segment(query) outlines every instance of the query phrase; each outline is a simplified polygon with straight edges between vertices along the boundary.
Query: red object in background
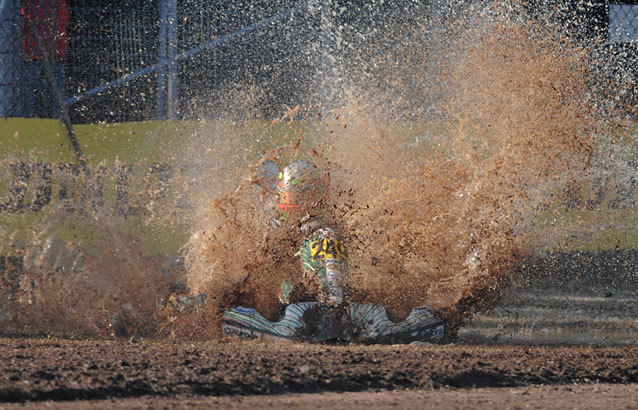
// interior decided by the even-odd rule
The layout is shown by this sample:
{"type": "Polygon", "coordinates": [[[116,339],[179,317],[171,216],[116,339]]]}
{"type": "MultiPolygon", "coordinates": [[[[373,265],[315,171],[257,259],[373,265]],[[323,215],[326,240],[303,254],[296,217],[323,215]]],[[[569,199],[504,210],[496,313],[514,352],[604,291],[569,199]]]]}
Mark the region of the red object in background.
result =
{"type": "Polygon", "coordinates": [[[21,25],[22,42],[21,51],[21,55],[25,61],[34,61],[43,57],[38,47],[37,40],[32,30],[31,20],[34,23],[38,34],[44,44],[46,50],[50,57],[57,60],[65,60],[68,47],[68,36],[69,14],[68,8],[65,0],[22,0],[20,12],[22,20],[21,25]]]}

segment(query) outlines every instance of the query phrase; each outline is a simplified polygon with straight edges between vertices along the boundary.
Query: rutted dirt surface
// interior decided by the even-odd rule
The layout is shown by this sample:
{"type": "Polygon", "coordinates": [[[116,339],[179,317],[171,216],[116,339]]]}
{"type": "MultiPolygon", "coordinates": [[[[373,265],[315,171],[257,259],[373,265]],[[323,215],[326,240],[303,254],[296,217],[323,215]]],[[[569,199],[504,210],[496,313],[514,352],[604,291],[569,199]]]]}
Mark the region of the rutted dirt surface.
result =
{"type": "Polygon", "coordinates": [[[509,388],[443,389],[433,389],[382,391],[306,393],[297,394],[207,397],[181,396],[170,398],[146,397],[135,398],[95,400],[83,400],[71,402],[57,402],[53,401],[0,405],[0,407],[15,408],[81,409],[107,408],[112,409],[122,408],[149,409],[163,408],[190,409],[210,408],[221,409],[327,409],[344,408],[358,410],[398,408],[405,409],[436,409],[447,408],[492,410],[496,408],[559,409],[599,408],[606,409],[636,409],[637,385],[589,384],[587,385],[567,385],[533,386],[509,388]]]}
{"type": "Polygon", "coordinates": [[[84,340],[0,338],[0,354],[3,371],[0,375],[0,402],[154,397],[254,395],[293,393],[342,392],[346,391],[504,387],[585,383],[623,384],[638,383],[638,347],[530,346],[478,346],[458,345],[436,346],[323,346],[299,344],[257,344],[250,342],[198,342],[84,340]]]}

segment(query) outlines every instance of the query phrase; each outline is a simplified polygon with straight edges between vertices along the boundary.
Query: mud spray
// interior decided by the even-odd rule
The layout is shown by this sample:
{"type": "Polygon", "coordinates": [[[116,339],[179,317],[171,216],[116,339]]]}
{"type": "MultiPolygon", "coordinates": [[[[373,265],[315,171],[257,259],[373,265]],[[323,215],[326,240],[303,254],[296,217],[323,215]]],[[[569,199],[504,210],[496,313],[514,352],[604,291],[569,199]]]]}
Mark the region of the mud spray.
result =
{"type": "MultiPolygon", "coordinates": [[[[617,124],[616,107],[605,103],[608,96],[597,94],[595,53],[568,35],[560,34],[547,16],[530,17],[524,7],[495,3],[490,7],[457,11],[453,20],[433,17],[421,26],[398,27],[394,45],[383,52],[339,55],[340,100],[313,106],[296,107],[272,122],[286,129],[284,143],[270,151],[261,161],[272,160],[282,166],[297,158],[309,159],[330,172],[331,189],[320,218],[347,237],[351,264],[347,281],[351,300],[384,305],[398,319],[415,306],[431,305],[456,326],[472,312],[489,309],[515,276],[520,258],[543,250],[546,240],[535,225],[539,214],[552,204],[564,186],[584,183],[605,159],[609,170],[614,143],[607,137],[609,128],[617,124]]],[[[236,304],[251,305],[273,319],[281,307],[277,301],[278,286],[290,272],[300,271],[295,253],[302,238],[292,222],[273,227],[271,220],[278,217],[272,193],[258,185],[253,171],[258,163],[226,129],[218,133],[193,136],[198,143],[183,149],[182,161],[197,165],[172,189],[177,197],[190,199],[190,212],[180,214],[188,220],[193,232],[183,249],[183,261],[166,269],[167,260],[146,257],[135,237],[122,234],[106,214],[64,223],[67,227],[86,222],[108,252],[95,253],[73,240],[66,253],[67,262],[43,263],[42,249],[50,249],[44,224],[26,241],[32,250],[18,289],[11,300],[11,330],[27,326],[41,331],[86,334],[116,333],[205,338],[218,337],[221,309],[236,304]],[[177,315],[165,313],[170,293],[206,294],[206,301],[177,315]],[[59,267],[80,259],[70,273],[59,267]]],[[[64,218],[56,216],[51,223],[59,225],[64,218]]],[[[162,208],[170,213],[169,200],[162,208]]]]}

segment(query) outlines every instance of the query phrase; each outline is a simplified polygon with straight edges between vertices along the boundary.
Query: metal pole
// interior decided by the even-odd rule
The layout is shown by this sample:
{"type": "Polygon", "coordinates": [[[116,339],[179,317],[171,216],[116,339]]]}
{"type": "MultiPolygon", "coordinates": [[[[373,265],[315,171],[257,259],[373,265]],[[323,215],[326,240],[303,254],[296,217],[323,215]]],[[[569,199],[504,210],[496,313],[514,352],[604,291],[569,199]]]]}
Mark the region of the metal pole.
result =
{"type": "Polygon", "coordinates": [[[332,52],[332,48],[331,17],[331,0],[323,0],[321,4],[320,31],[321,63],[322,76],[324,81],[331,71],[330,59],[332,52]]]}
{"type": "Polygon", "coordinates": [[[320,41],[319,45],[320,65],[320,76],[319,80],[320,100],[324,108],[328,108],[332,103],[332,101],[335,97],[335,91],[337,88],[338,75],[335,68],[336,38],[336,33],[332,17],[332,0],[320,0],[320,24],[319,37],[320,41]]]}
{"type": "Polygon", "coordinates": [[[79,143],[70,119],[67,108],[61,93],[57,86],[51,66],[50,58],[42,40],[39,35],[37,28],[33,20],[29,19],[30,28],[33,33],[37,43],[38,48],[43,57],[45,75],[57,100],[62,116],[62,122],[66,129],[76,154],[79,162],[88,177],[90,174],[88,167],[85,161],[84,156],[79,143]]]}
{"type": "Polygon", "coordinates": [[[159,55],[157,69],[157,119],[162,120],[166,118],[167,86],[167,68],[164,62],[168,57],[167,37],[168,31],[168,0],[160,0],[159,5],[159,55]]]}
{"type": "Polygon", "coordinates": [[[3,71],[0,75],[0,117],[20,116],[18,93],[18,88],[19,58],[19,46],[16,37],[17,18],[19,14],[19,6],[17,0],[0,0],[0,66],[3,71]]]}
{"type": "Polygon", "coordinates": [[[167,86],[168,92],[168,102],[167,117],[174,120],[177,116],[178,90],[178,66],[177,62],[178,46],[177,0],[168,0],[167,9],[168,30],[167,43],[169,64],[168,65],[168,82],[167,86]]]}

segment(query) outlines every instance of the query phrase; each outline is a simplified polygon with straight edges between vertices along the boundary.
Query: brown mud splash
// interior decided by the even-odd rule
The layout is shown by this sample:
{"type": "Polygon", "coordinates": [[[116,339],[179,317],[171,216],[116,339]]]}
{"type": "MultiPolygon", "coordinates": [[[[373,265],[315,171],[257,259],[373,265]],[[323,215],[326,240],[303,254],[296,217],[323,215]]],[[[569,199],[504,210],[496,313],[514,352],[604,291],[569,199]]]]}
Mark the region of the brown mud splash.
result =
{"type": "MultiPolygon", "coordinates": [[[[16,204],[23,199],[36,204],[41,200],[39,195],[48,195],[51,201],[42,212],[30,213],[28,209],[11,214],[3,228],[0,250],[4,263],[0,270],[0,332],[26,335],[40,334],[77,337],[148,336],[155,335],[165,318],[165,298],[181,279],[178,258],[148,252],[149,244],[139,236],[139,225],[123,216],[129,209],[103,195],[106,161],[102,161],[89,176],[81,172],[67,172],[60,166],[51,166],[48,178],[56,183],[54,188],[43,194],[40,187],[33,198],[24,198],[27,187],[15,183],[8,189],[7,204],[16,204]]],[[[144,192],[120,192],[133,198],[128,204],[142,215],[149,200],[144,192]]],[[[37,164],[32,156],[27,162],[12,158],[3,159],[2,164],[10,168],[25,164],[37,164]]],[[[37,186],[36,174],[28,181],[37,186]]],[[[113,167],[118,168],[121,164],[115,160],[113,167]]],[[[151,198],[154,202],[160,199],[156,195],[151,198]]],[[[112,179],[119,178],[114,173],[112,179]]]]}
{"type": "MultiPolygon", "coordinates": [[[[448,68],[439,72],[439,82],[445,86],[440,108],[446,118],[447,134],[426,144],[427,154],[412,160],[399,150],[396,141],[388,141],[382,125],[370,115],[358,116],[355,125],[365,122],[363,132],[348,119],[340,120],[349,127],[335,146],[340,147],[365,138],[374,146],[358,163],[366,164],[357,175],[345,181],[355,189],[356,209],[343,211],[354,246],[352,259],[357,262],[350,279],[367,301],[381,304],[400,314],[405,314],[410,307],[426,304],[435,307],[455,323],[471,311],[490,308],[515,274],[515,264],[521,254],[538,251],[537,244],[531,241],[533,220],[565,183],[577,183],[591,164],[601,130],[590,105],[586,52],[569,41],[531,23],[496,21],[462,36],[454,44],[453,51],[446,55],[448,68]]],[[[338,147],[343,168],[358,162],[353,150],[338,147]]]]}
{"type": "Polygon", "coordinates": [[[144,255],[142,243],[134,236],[126,233],[105,215],[85,215],[81,234],[74,232],[77,222],[76,218],[61,207],[49,210],[49,214],[45,221],[35,224],[23,250],[24,264],[12,289],[2,289],[2,295],[7,317],[3,318],[1,331],[19,334],[34,334],[63,335],[79,337],[148,336],[155,334],[162,320],[158,306],[161,296],[169,293],[170,275],[163,274],[163,261],[159,258],[150,258],[144,255]]]}
{"type": "MultiPolygon", "coordinates": [[[[303,128],[291,127],[290,144],[265,156],[283,166],[299,157],[313,161],[331,173],[332,187],[323,211],[317,215],[322,225],[334,227],[348,238],[351,265],[348,280],[351,300],[383,304],[398,319],[414,306],[429,305],[442,312],[455,325],[473,310],[489,309],[516,273],[515,265],[520,256],[541,249],[534,227],[535,216],[565,184],[578,185],[597,155],[606,155],[598,149],[600,125],[588,102],[596,98],[588,82],[588,53],[543,25],[505,17],[482,21],[439,46],[436,54],[419,54],[420,46],[432,41],[430,32],[415,30],[408,40],[410,65],[401,47],[382,57],[381,64],[393,69],[378,72],[380,86],[352,87],[348,104],[327,114],[289,112],[287,119],[303,115],[308,135],[297,133],[303,128]],[[415,128],[420,130],[416,139],[409,138],[415,128]]],[[[271,194],[249,179],[242,179],[237,188],[229,192],[229,184],[249,174],[247,154],[239,141],[224,139],[223,128],[212,142],[205,134],[178,156],[191,166],[191,173],[177,178],[173,196],[193,206],[181,209],[166,202],[149,224],[167,216],[189,220],[194,233],[185,248],[185,272],[173,269],[173,278],[162,274],[162,260],[146,257],[138,240],[122,231],[110,215],[67,215],[61,210],[36,227],[26,242],[33,252],[18,291],[12,293],[10,325],[2,330],[31,328],[60,334],[111,335],[115,326],[119,335],[167,335],[179,338],[218,338],[220,314],[225,307],[238,304],[253,306],[272,319],[281,307],[276,298],[282,279],[302,269],[295,254],[303,237],[294,221],[282,219],[271,194]],[[162,312],[173,283],[185,285],[191,294],[207,293],[206,303],[197,309],[187,310],[173,320],[162,312]],[[52,249],[48,240],[80,223],[93,237],[90,248],[71,238],[54,241],[61,250],[51,262],[35,263],[52,249]],[[77,261],[72,273],[59,269],[77,261]],[[72,262],[57,261],[59,254],[72,262]]]]}
{"type": "MultiPolygon", "coordinates": [[[[255,306],[265,316],[275,321],[282,307],[278,299],[280,286],[292,272],[300,272],[300,261],[296,254],[306,235],[299,230],[299,221],[285,216],[276,206],[276,192],[265,189],[257,183],[257,174],[253,173],[251,177],[243,180],[235,190],[220,198],[214,198],[207,202],[196,224],[197,229],[186,246],[186,284],[193,296],[203,293],[207,295],[202,315],[196,313],[178,318],[165,328],[171,335],[193,337],[220,337],[219,320],[223,309],[236,305],[255,306]]],[[[290,144],[270,152],[257,165],[267,161],[275,161],[281,168],[301,155],[300,145],[304,139],[304,131],[290,131],[290,144]]],[[[323,206],[325,210],[312,216],[322,225],[335,227],[340,225],[329,207],[323,206]]],[[[310,155],[314,163],[323,168],[329,167],[325,160],[316,150],[310,155]]]]}
{"type": "MultiPolygon", "coordinates": [[[[491,308],[516,273],[515,264],[522,254],[538,251],[533,238],[533,222],[538,213],[567,182],[575,183],[590,165],[600,131],[589,104],[586,51],[532,23],[499,20],[460,36],[445,56],[445,68],[439,72],[440,111],[445,135],[427,140],[420,155],[407,148],[405,136],[393,129],[391,114],[383,110],[383,93],[363,96],[352,97],[356,102],[334,112],[325,123],[332,144],[322,157],[332,176],[329,224],[339,220],[339,227],[349,239],[351,266],[347,285],[354,291],[350,299],[382,304],[398,319],[413,307],[428,304],[444,314],[454,324],[458,324],[469,312],[491,308]]],[[[211,204],[203,229],[190,240],[188,281],[192,291],[208,293],[217,315],[221,306],[246,303],[271,316],[280,308],[276,298],[277,288],[287,272],[301,270],[294,254],[301,239],[293,227],[267,228],[271,213],[257,200],[251,183],[244,183],[233,193],[211,204]]],[[[410,76],[427,75],[413,69],[410,76]]],[[[413,112],[424,112],[419,106],[413,112]]]]}

